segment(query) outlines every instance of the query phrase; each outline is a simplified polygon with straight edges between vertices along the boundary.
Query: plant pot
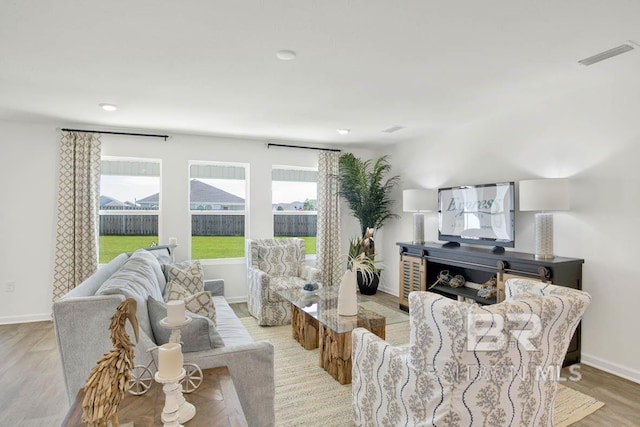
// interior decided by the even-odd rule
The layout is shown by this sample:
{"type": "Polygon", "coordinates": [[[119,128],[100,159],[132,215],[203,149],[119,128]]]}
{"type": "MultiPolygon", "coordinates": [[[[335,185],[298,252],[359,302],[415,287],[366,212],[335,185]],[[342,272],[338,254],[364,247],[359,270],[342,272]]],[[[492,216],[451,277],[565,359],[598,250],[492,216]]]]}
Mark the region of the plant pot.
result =
{"type": "Polygon", "coordinates": [[[362,274],[359,270],[357,273],[357,281],[359,290],[361,294],[368,295],[372,295],[376,294],[379,283],[379,274],[373,276],[369,278],[371,280],[365,281],[366,277],[362,275],[362,274]]]}

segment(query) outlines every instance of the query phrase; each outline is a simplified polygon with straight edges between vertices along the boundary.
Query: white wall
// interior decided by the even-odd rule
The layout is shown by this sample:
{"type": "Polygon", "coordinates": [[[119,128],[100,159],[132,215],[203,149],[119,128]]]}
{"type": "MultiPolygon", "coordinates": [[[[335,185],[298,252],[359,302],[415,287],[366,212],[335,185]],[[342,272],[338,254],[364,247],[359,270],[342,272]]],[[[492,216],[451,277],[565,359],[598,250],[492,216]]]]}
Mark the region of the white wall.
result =
{"type": "Polygon", "coordinates": [[[0,246],[0,323],[50,319],[52,294],[53,246],[55,234],[56,180],[57,175],[58,135],[54,126],[32,125],[0,121],[0,238],[2,242],[0,246]],[[6,282],[15,282],[15,292],[6,292],[6,282]]]}
{"type": "MultiPolygon", "coordinates": [[[[391,153],[395,171],[403,176],[396,200],[401,200],[401,188],[435,188],[453,185],[476,184],[546,177],[569,177],[571,185],[571,211],[555,213],[555,253],[560,256],[583,258],[583,289],[591,294],[593,300],[583,321],[582,344],[582,361],[640,382],[640,342],[637,331],[640,291],[637,244],[640,239],[640,228],[637,224],[640,210],[640,120],[640,91],[632,76],[617,76],[604,84],[587,88],[579,92],[564,94],[542,104],[516,108],[509,114],[480,122],[472,123],[448,133],[382,150],[379,154],[391,153]]],[[[392,221],[384,227],[384,238],[375,240],[388,267],[381,286],[397,295],[398,259],[397,241],[411,241],[412,218],[410,213],[402,213],[401,203],[397,203],[397,213],[402,215],[401,221],[392,221]]],[[[534,252],[533,211],[516,214],[516,251],[534,252]]],[[[437,241],[437,214],[426,214],[426,240],[437,241]]]]}

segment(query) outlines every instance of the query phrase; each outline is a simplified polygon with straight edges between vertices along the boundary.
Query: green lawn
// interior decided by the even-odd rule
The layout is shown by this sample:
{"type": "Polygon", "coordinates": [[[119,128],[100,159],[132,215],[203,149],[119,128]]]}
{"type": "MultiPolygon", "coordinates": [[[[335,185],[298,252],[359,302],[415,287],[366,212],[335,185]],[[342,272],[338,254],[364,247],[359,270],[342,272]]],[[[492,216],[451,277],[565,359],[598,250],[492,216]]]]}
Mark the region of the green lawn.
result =
{"type": "MultiPolygon", "coordinates": [[[[236,258],[244,256],[244,252],[245,238],[241,236],[192,236],[192,259],[205,259],[236,258]]],[[[123,252],[132,252],[139,248],[151,246],[151,243],[158,241],[157,237],[151,236],[100,236],[100,258],[99,262],[102,264],[109,262],[119,254],[123,252]]],[[[305,250],[306,254],[316,254],[316,237],[301,237],[305,242],[305,250]]]]}
{"type": "Polygon", "coordinates": [[[103,264],[107,263],[123,252],[132,252],[140,248],[151,246],[153,242],[158,242],[157,236],[99,236],[99,263],[103,264]]]}
{"type": "Polygon", "coordinates": [[[244,252],[245,238],[241,236],[192,236],[192,259],[211,259],[244,257],[244,252]]]}

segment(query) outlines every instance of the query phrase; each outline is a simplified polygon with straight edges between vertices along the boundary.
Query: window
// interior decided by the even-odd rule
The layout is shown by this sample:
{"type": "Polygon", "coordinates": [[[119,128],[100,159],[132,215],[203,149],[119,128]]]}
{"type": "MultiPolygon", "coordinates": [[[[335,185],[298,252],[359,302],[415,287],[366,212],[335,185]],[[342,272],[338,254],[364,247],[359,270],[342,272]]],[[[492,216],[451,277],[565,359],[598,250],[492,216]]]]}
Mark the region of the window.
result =
{"type": "Polygon", "coordinates": [[[244,240],[246,225],[246,219],[247,175],[248,165],[244,164],[209,162],[190,162],[189,197],[189,207],[191,214],[191,259],[212,259],[244,257],[244,240]]]}
{"type": "Polygon", "coordinates": [[[107,263],[121,253],[134,251],[139,248],[146,247],[158,242],[158,220],[160,209],[160,173],[161,165],[160,160],[151,159],[109,158],[104,157],[101,162],[99,237],[99,263],[107,263]]]}
{"type": "Polygon", "coordinates": [[[272,198],[274,237],[298,237],[305,240],[305,251],[307,255],[316,253],[317,217],[317,186],[318,174],[317,170],[305,168],[298,168],[287,166],[274,166],[272,170],[272,198]]]}

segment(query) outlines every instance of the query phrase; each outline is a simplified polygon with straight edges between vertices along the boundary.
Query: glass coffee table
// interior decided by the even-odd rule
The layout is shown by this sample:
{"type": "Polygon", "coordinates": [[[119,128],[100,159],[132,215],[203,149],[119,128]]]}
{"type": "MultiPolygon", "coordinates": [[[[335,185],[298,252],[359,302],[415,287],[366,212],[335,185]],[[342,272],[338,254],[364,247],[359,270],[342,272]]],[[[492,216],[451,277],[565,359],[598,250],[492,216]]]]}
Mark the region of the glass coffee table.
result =
{"type": "Polygon", "coordinates": [[[279,291],[280,296],[291,303],[291,321],[293,338],[301,344],[307,350],[319,348],[319,365],[342,384],[349,384],[351,380],[351,331],[359,326],[365,328],[385,340],[386,325],[397,322],[408,321],[408,317],[404,314],[393,315],[393,310],[370,301],[366,301],[358,294],[358,316],[341,316],[337,314],[338,288],[333,288],[323,288],[313,294],[307,293],[300,289],[290,289],[279,291]],[[390,312],[390,316],[386,317],[379,312],[390,312]]]}

